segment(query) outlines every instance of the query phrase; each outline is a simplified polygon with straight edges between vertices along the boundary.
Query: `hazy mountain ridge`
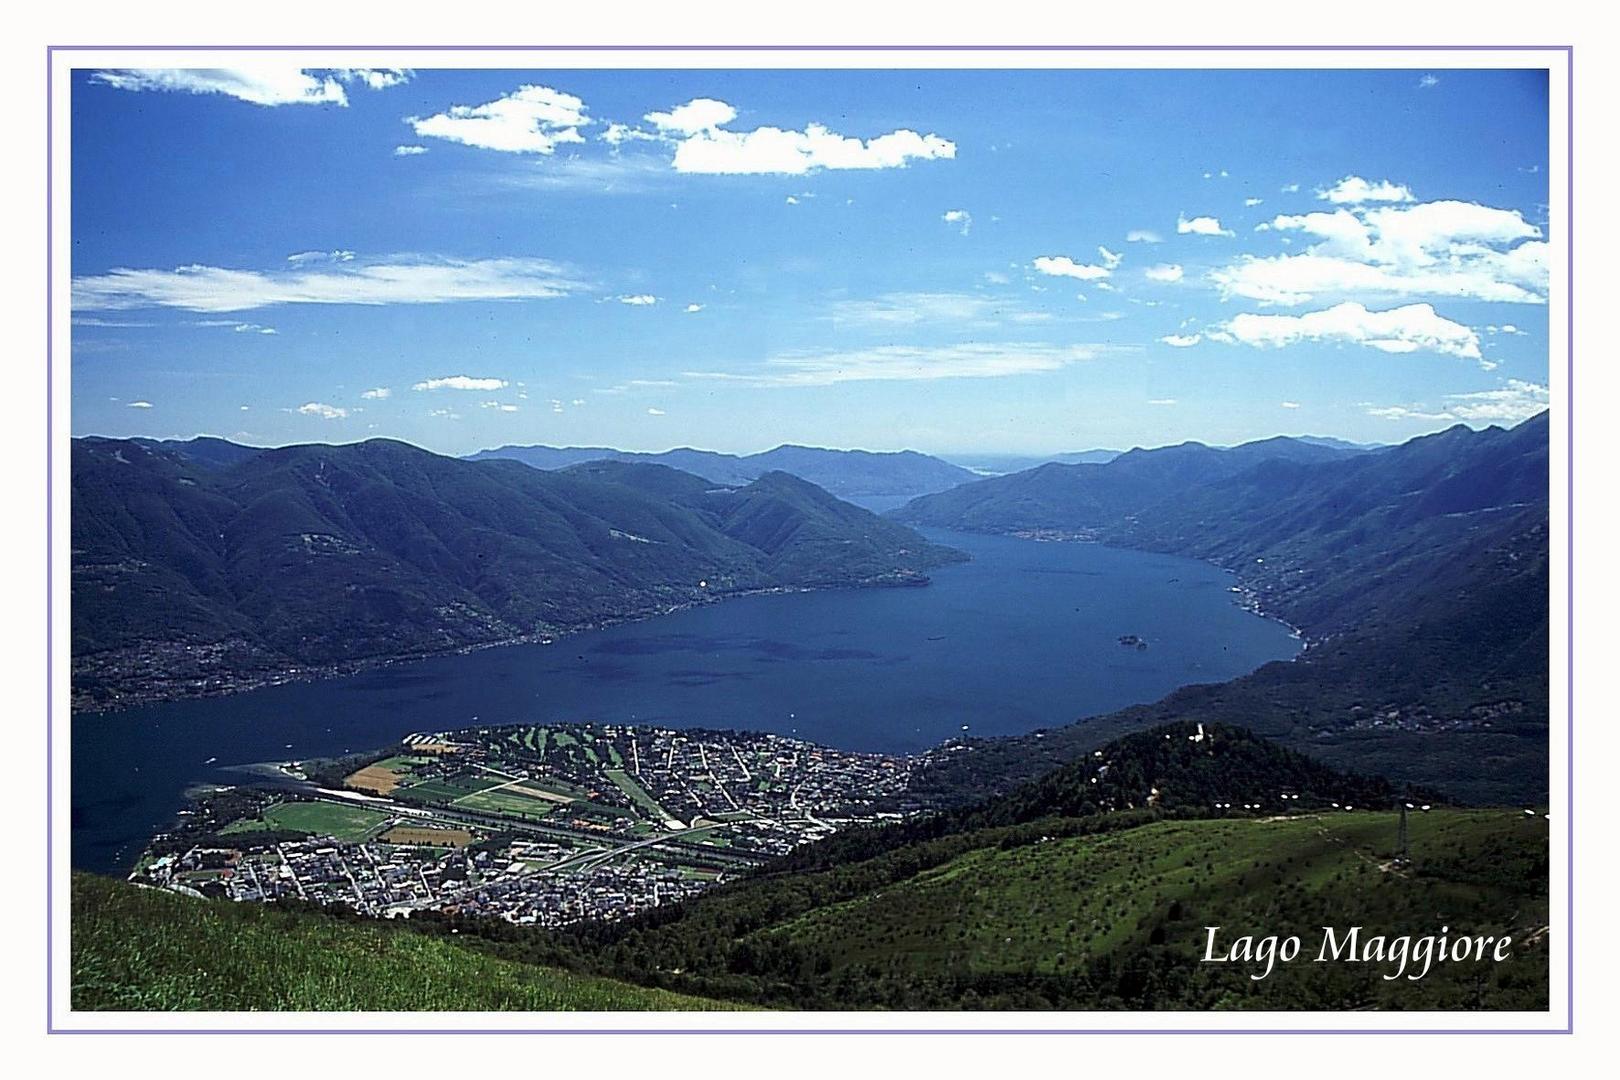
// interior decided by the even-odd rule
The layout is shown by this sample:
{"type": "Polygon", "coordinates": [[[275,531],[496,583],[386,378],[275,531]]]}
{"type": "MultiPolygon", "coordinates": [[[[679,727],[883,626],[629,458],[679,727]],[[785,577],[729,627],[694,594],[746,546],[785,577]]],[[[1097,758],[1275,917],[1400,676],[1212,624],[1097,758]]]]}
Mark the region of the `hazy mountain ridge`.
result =
{"type": "Polygon", "coordinates": [[[204,459],[128,440],[80,439],[73,444],[73,622],[76,701],[103,705],[131,692],[161,696],[231,687],[257,676],[438,652],[524,637],[548,636],[740,592],[772,588],[904,582],[959,555],[784,474],[772,474],[739,489],[713,492],[711,483],[658,466],[623,464],[615,470],[543,472],[511,462],[461,462],[386,439],[345,446],[294,446],[234,457],[211,444],[204,459]]]}
{"type": "Polygon", "coordinates": [[[918,495],[943,490],[975,478],[975,474],[964,468],[916,451],[882,453],[859,450],[836,450],[787,444],[753,455],[736,455],[684,448],[653,454],[628,452],[596,447],[505,446],[472,454],[470,460],[506,459],[519,461],[538,469],[555,470],[592,461],[606,460],[667,465],[723,485],[741,486],[775,470],[793,474],[841,497],[918,495]]]}

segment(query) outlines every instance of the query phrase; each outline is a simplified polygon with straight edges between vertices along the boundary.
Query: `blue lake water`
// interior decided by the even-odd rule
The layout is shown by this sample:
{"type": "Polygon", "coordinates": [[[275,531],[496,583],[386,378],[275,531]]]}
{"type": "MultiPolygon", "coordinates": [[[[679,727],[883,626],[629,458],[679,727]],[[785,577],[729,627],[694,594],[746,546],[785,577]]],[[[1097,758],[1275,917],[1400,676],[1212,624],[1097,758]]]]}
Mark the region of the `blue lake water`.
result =
{"type": "Polygon", "coordinates": [[[241,781],[230,765],[325,756],[384,746],[413,731],[516,722],[586,721],[768,730],[850,749],[900,752],[920,750],[954,736],[1018,734],[1157,699],[1187,683],[1225,680],[1296,653],[1300,645],[1285,626],[1244,611],[1233,602],[1230,575],[1201,562],[1085,544],[1047,543],[926,530],[931,538],[972,553],[972,562],[936,571],[928,587],[831,591],[748,597],[539,645],[512,646],[403,664],[351,677],[273,687],[237,695],[74,717],[72,755],[73,865],[102,872],[132,863],[148,837],[172,818],[191,783],[241,781]],[[1146,651],[1119,645],[1124,633],[1149,641],[1146,651]]]}

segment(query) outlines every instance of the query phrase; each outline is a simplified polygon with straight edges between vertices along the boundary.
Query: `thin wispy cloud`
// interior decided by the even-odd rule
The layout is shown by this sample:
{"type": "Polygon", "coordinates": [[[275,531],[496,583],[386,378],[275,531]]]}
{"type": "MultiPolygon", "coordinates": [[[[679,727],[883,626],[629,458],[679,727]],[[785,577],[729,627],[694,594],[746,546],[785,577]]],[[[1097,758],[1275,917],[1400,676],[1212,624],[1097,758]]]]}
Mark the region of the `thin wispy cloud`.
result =
{"type": "Polygon", "coordinates": [[[260,106],[303,104],[347,106],[346,85],[362,85],[378,91],[408,81],[412,73],[405,69],[304,69],[282,65],[260,65],[231,68],[162,68],[97,70],[90,76],[91,82],[127,91],[183,93],[197,95],[222,95],[260,106]]]}
{"type": "Polygon", "coordinates": [[[965,209],[952,209],[945,212],[942,216],[942,221],[947,224],[957,226],[960,234],[965,237],[969,235],[972,227],[972,215],[965,209]]]}
{"type": "Polygon", "coordinates": [[[302,264],[276,271],[243,270],[194,264],[170,269],[114,269],[103,274],[75,278],[71,284],[74,311],[169,307],[201,312],[235,312],[287,304],[423,304],[465,301],[552,299],[580,291],[585,287],[561,264],[537,258],[496,258],[488,259],[419,259],[370,263],[350,261],[315,267],[302,264]]]}
{"type": "Polygon", "coordinates": [[[308,402],[298,407],[296,411],[302,415],[311,416],[326,420],[334,420],[346,418],[350,413],[347,409],[320,402],[308,402]]]}
{"type": "Polygon", "coordinates": [[[823,386],[849,382],[997,378],[1053,372],[1100,355],[1099,346],[1025,343],[996,344],[970,343],[941,346],[895,345],[856,350],[781,354],[768,359],[758,371],[740,372],[693,371],[685,373],[688,378],[733,382],[761,386],[823,386]]]}

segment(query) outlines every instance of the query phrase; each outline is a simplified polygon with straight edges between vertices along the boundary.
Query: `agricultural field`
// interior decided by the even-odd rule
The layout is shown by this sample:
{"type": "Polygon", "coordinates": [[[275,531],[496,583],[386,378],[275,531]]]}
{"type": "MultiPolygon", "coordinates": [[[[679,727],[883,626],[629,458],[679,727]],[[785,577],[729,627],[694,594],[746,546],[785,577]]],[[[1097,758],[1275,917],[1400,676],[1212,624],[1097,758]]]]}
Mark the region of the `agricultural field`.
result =
{"type": "Polygon", "coordinates": [[[386,844],[458,849],[467,846],[476,838],[470,830],[449,828],[436,828],[408,825],[397,825],[380,835],[379,840],[386,844]]]}

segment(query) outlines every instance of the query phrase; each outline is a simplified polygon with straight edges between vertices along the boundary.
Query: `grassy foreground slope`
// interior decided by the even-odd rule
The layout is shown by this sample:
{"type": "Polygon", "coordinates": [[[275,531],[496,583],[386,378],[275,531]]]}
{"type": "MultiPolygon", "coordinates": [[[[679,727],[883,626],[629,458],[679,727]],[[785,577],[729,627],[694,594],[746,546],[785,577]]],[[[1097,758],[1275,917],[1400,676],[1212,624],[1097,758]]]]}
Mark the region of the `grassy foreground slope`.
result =
{"type": "Polygon", "coordinates": [[[72,1001],[77,1010],[266,1011],[530,1011],[709,1010],[729,1007],[716,1002],[493,958],[444,940],[415,934],[385,923],[360,923],[260,906],[198,900],[92,875],[76,874],[72,884],[72,1001]]]}
{"type": "MultiPolygon", "coordinates": [[[[744,881],[639,922],[576,931],[572,956],[549,958],[657,986],[777,1006],[817,1009],[1543,1009],[1547,1007],[1547,822],[1513,810],[1436,810],[1410,818],[1410,863],[1396,863],[1397,816],[1392,812],[1328,812],[1284,818],[1158,820],[1141,810],[988,829],[933,840],[824,870],[744,881]],[[1500,964],[1439,965],[1421,981],[1385,980],[1395,969],[1375,964],[1313,963],[1325,927],[1362,927],[1362,937],[1436,934],[1513,935],[1512,958],[1500,964]],[[1302,959],[1256,982],[1253,967],[1200,962],[1207,925],[1230,936],[1300,935],[1302,959]]],[[[485,944],[507,957],[527,954],[518,940],[485,944]]]]}

